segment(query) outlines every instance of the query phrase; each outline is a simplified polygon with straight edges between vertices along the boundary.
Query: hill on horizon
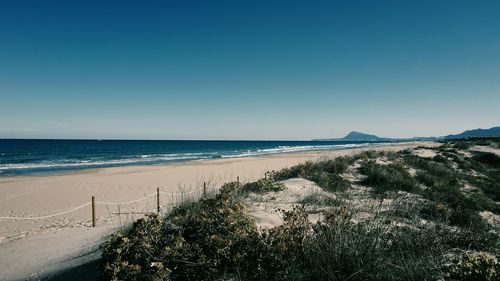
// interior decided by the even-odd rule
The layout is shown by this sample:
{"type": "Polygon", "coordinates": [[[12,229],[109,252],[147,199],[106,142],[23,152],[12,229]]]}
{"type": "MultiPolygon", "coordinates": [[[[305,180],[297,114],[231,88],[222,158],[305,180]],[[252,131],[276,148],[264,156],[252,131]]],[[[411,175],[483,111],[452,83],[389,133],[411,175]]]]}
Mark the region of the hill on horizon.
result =
{"type": "Polygon", "coordinates": [[[448,135],[443,137],[445,139],[465,139],[473,137],[500,137],[500,126],[496,126],[498,127],[494,127],[487,129],[483,129],[479,128],[477,129],[467,130],[459,134],[452,135],[448,135]]]}
{"type": "Polygon", "coordinates": [[[473,137],[500,137],[500,126],[487,129],[482,129],[480,128],[471,130],[467,130],[461,133],[457,134],[451,134],[446,136],[436,137],[424,137],[402,138],[394,138],[380,137],[376,135],[363,133],[358,131],[352,131],[345,136],[341,138],[315,139],[312,141],[405,141],[426,140],[449,139],[465,139],[473,137]]]}
{"type": "Polygon", "coordinates": [[[323,141],[332,141],[330,140],[339,141],[380,141],[389,140],[389,139],[376,136],[377,135],[368,134],[356,131],[352,131],[345,136],[341,138],[323,139],[316,139],[314,140],[323,141]]]}

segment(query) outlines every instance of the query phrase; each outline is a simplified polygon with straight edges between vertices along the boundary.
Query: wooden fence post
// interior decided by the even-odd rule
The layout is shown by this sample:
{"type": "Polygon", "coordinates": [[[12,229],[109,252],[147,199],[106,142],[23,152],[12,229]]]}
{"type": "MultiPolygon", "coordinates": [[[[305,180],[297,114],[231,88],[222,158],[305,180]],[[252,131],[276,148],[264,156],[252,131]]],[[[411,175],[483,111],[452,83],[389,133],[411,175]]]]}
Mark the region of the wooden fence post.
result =
{"type": "Polygon", "coordinates": [[[203,185],[203,197],[206,198],[207,197],[206,190],[206,182],[204,182],[203,185]]]}
{"type": "Polygon", "coordinates": [[[95,201],[95,196],[92,196],[92,205],[91,203],[92,207],[92,227],[95,227],[96,223],[96,218],[95,201]]]}
{"type": "Polygon", "coordinates": [[[157,213],[160,214],[160,194],[159,187],[157,187],[157,213]]]}
{"type": "Polygon", "coordinates": [[[239,188],[240,184],[240,180],[238,175],[237,177],[237,188],[239,188]]]}

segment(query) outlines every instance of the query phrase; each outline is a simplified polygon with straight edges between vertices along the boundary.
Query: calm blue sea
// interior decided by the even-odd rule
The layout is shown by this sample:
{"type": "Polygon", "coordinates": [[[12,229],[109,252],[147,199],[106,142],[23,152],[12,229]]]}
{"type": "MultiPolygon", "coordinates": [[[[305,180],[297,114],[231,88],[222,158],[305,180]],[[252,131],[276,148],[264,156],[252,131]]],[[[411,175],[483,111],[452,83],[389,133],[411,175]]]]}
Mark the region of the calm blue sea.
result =
{"type": "Polygon", "coordinates": [[[41,140],[15,139],[0,139],[0,176],[26,174],[58,172],[91,168],[134,165],[151,165],[185,161],[202,160],[232,157],[242,157],[282,153],[324,150],[370,145],[377,145],[377,143],[344,142],[308,141],[210,141],[168,140],[164,141],[150,140],[41,140]]]}

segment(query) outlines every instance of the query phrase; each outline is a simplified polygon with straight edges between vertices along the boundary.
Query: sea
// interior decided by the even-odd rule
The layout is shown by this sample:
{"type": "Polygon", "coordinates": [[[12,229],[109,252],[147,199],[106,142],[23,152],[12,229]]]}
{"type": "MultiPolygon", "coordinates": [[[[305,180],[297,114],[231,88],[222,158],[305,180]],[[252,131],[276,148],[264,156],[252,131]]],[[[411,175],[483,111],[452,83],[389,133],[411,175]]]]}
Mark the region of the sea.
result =
{"type": "Polygon", "coordinates": [[[53,173],[95,168],[140,165],[156,165],[192,161],[200,161],[224,158],[233,158],[284,153],[317,151],[342,149],[356,147],[384,145],[384,142],[315,141],[239,141],[185,140],[69,140],[25,139],[0,139],[0,176],[53,173]]]}

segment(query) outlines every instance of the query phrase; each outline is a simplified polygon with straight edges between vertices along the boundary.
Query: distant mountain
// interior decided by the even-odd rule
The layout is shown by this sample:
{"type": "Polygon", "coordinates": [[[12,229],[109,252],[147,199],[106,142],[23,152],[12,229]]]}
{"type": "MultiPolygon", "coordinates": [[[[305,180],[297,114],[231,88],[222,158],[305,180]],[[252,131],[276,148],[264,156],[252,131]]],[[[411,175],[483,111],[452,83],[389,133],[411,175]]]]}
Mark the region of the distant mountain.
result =
{"type": "Polygon", "coordinates": [[[359,132],[355,131],[352,131],[341,140],[356,141],[380,141],[385,140],[385,138],[381,138],[375,135],[372,135],[359,132]]]}
{"type": "Polygon", "coordinates": [[[315,139],[318,141],[382,141],[386,140],[386,138],[382,138],[375,135],[367,134],[355,131],[352,131],[344,137],[342,138],[322,139],[315,139]]]}
{"type": "Polygon", "coordinates": [[[500,126],[487,129],[479,129],[467,130],[459,134],[450,135],[439,137],[425,137],[403,138],[394,138],[378,137],[378,136],[355,131],[351,132],[342,138],[317,139],[313,139],[313,141],[362,141],[366,142],[389,141],[429,141],[443,139],[461,139],[475,137],[500,137],[500,126]]]}
{"type": "Polygon", "coordinates": [[[498,127],[494,127],[487,129],[479,129],[467,130],[459,134],[452,135],[448,135],[443,137],[445,139],[461,139],[475,137],[500,137],[500,126],[496,126],[498,127]]]}
{"type": "Polygon", "coordinates": [[[431,137],[426,137],[404,138],[395,138],[377,137],[379,136],[364,133],[355,131],[352,131],[344,137],[342,138],[319,139],[313,139],[313,141],[364,141],[368,142],[385,141],[407,141],[428,140],[434,140],[437,138],[431,137]]]}

